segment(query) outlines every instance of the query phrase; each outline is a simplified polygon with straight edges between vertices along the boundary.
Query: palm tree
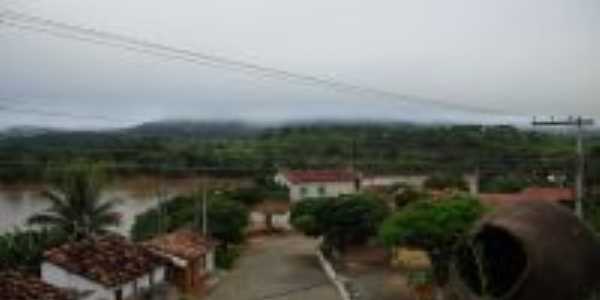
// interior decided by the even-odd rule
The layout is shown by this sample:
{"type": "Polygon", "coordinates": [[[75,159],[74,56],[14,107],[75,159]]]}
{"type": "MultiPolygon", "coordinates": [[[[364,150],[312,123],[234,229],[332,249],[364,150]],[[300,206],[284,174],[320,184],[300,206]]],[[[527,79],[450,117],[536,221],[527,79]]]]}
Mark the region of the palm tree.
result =
{"type": "Polygon", "coordinates": [[[43,196],[51,201],[51,206],[43,212],[34,215],[27,220],[30,225],[39,225],[52,228],[77,240],[89,237],[93,235],[106,233],[108,228],[119,225],[120,221],[119,215],[114,211],[115,201],[101,201],[102,187],[97,166],[77,165],[68,169],[67,175],[62,178],[54,187],[43,192],[43,196]]]}

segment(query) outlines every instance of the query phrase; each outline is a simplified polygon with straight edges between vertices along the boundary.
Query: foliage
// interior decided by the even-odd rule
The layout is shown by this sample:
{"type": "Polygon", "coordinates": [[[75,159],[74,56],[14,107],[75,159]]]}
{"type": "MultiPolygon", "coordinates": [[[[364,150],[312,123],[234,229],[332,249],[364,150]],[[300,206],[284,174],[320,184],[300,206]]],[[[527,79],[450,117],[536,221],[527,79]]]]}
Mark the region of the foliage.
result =
{"type": "MultiPolygon", "coordinates": [[[[178,196],[162,203],[156,207],[152,208],[137,216],[131,230],[131,235],[133,240],[138,241],[146,240],[165,232],[170,232],[186,226],[192,226],[195,224],[199,231],[202,223],[201,200],[201,195],[190,195],[188,196],[178,196]]],[[[227,248],[230,243],[236,244],[243,241],[243,232],[248,223],[248,211],[245,206],[238,202],[230,199],[223,195],[211,195],[207,203],[208,227],[209,233],[221,242],[224,248],[227,248]]]]}
{"type": "Polygon", "coordinates": [[[462,175],[458,174],[447,173],[438,173],[429,177],[425,182],[425,187],[431,189],[441,190],[446,189],[450,189],[467,190],[468,186],[462,175]]]}
{"type": "Polygon", "coordinates": [[[413,271],[408,273],[407,280],[409,284],[410,285],[414,287],[422,286],[431,284],[433,280],[433,275],[431,271],[429,270],[420,270],[418,271],[413,271]]]}
{"type": "Polygon", "coordinates": [[[404,186],[399,188],[399,192],[394,196],[395,209],[400,209],[409,204],[417,201],[422,200],[430,199],[431,195],[424,191],[420,191],[412,187],[408,186],[404,186]]]}
{"type": "Polygon", "coordinates": [[[240,255],[240,250],[236,247],[231,247],[227,248],[219,247],[215,254],[215,263],[218,268],[225,269],[229,269],[233,268],[234,263],[240,255]]]}
{"type": "Polygon", "coordinates": [[[510,174],[508,175],[495,176],[491,178],[482,178],[480,187],[482,192],[491,193],[514,193],[519,192],[526,188],[529,184],[529,182],[523,178],[510,174]]]}
{"type": "Polygon", "coordinates": [[[134,241],[141,241],[153,238],[159,234],[165,232],[170,232],[194,222],[195,209],[197,209],[198,204],[193,201],[190,197],[178,196],[166,201],[163,201],[158,205],[136,216],[135,220],[130,232],[131,236],[134,241]]]}
{"type": "Polygon", "coordinates": [[[328,204],[328,201],[332,201],[332,199],[306,199],[292,206],[290,217],[290,223],[298,230],[311,237],[318,237],[325,233],[324,225],[323,225],[328,204]]]}
{"type": "Polygon", "coordinates": [[[328,199],[303,200],[292,208],[291,217],[290,221],[294,227],[310,237],[323,236],[325,244],[329,245],[343,252],[347,245],[360,244],[366,242],[368,238],[376,233],[377,229],[388,213],[388,208],[384,202],[372,196],[361,194],[328,199]]]}
{"type": "Polygon", "coordinates": [[[211,199],[208,204],[208,228],[211,235],[219,240],[223,248],[227,249],[230,244],[236,244],[241,243],[244,239],[244,230],[248,224],[249,213],[246,207],[239,203],[223,197],[211,199]]]}
{"type": "Polygon", "coordinates": [[[478,200],[465,195],[452,196],[454,197],[435,201],[421,201],[410,204],[387,219],[381,227],[379,234],[380,238],[387,246],[392,247],[402,245],[422,248],[428,252],[434,266],[436,279],[441,283],[446,283],[449,261],[456,243],[461,240],[474,223],[481,217],[485,210],[478,200]]]}
{"type": "Polygon", "coordinates": [[[584,207],[584,215],[585,213],[584,219],[588,225],[592,228],[597,232],[599,232],[600,230],[600,203],[597,201],[589,201],[589,198],[588,201],[583,201],[584,207]]]}
{"type": "Polygon", "coordinates": [[[102,171],[98,166],[81,163],[77,163],[68,167],[67,172],[60,177],[54,179],[54,187],[43,192],[43,196],[51,201],[51,207],[44,211],[31,216],[28,221],[31,225],[47,226],[64,234],[74,239],[81,239],[91,235],[105,233],[108,228],[116,226],[120,223],[120,218],[114,210],[114,201],[101,201],[102,191],[102,171]]]}
{"type": "Polygon", "coordinates": [[[43,259],[43,254],[45,250],[62,244],[65,240],[64,236],[56,232],[52,232],[48,230],[32,230],[22,231],[16,228],[15,231],[0,235],[0,271],[8,269],[22,269],[29,272],[37,272],[43,259]]]}
{"type": "MultiPolygon", "coordinates": [[[[339,124],[332,123],[298,124],[258,128],[245,128],[241,126],[218,126],[219,124],[193,124],[172,122],[167,124],[150,124],[129,130],[94,132],[51,132],[27,136],[7,136],[0,140],[0,160],[13,162],[15,166],[4,166],[0,172],[0,180],[5,181],[33,181],[42,179],[46,169],[61,165],[75,158],[82,158],[92,161],[111,162],[119,166],[113,170],[121,175],[145,174],[153,172],[176,176],[191,173],[186,167],[198,166],[222,169],[210,173],[214,176],[255,176],[254,172],[242,170],[266,170],[265,174],[258,177],[257,182],[267,183],[267,174],[280,167],[297,168],[308,168],[312,167],[331,168],[347,166],[353,161],[358,169],[374,171],[398,171],[422,172],[429,171],[464,173],[473,170],[482,159],[485,165],[498,171],[528,171],[532,169],[564,169],[573,153],[573,140],[571,136],[520,130],[510,126],[486,126],[484,133],[481,126],[417,126],[403,123],[339,124]],[[517,159],[525,156],[537,159],[517,159]]],[[[598,144],[599,140],[590,140],[590,145],[598,144]]]]}

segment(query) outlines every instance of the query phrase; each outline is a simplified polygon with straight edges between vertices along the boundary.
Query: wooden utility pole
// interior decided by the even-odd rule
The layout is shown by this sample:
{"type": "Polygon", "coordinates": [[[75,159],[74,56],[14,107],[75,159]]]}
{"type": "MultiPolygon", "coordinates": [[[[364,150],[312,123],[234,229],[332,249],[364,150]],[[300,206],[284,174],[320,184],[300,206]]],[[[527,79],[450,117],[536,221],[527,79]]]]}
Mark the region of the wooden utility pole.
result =
{"type": "Polygon", "coordinates": [[[579,218],[583,219],[584,215],[583,210],[584,186],[585,156],[583,142],[583,128],[586,126],[594,126],[594,120],[592,119],[583,118],[580,116],[575,118],[571,116],[565,120],[556,120],[552,117],[546,121],[539,121],[534,117],[532,124],[534,126],[573,126],[577,127],[577,135],[576,152],[577,158],[576,169],[575,188],[576,194],[575,213],[579,218]]]}
{"type": "Polygon", "coordinates": [[[204,177],[202,187],[203,185],[202,198],[202,231],[204,236],[207,237],[208,235],[208,222],[207,217],[208,219],[207,212],[207,177],[204,177]]]}

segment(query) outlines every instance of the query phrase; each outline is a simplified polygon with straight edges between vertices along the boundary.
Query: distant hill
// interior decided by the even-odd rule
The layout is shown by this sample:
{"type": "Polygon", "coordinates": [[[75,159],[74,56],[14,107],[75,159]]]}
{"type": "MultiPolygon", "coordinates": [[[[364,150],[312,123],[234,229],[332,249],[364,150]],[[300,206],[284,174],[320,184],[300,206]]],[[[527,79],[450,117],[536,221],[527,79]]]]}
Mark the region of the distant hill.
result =
{"type": "Polygon", "coordinates": [[[182,120],[169,120],[167,121],[159,121],[146,123],[120,131],[121,133],[146,136],[167,137],[190,137],[208,139],[233,138],[249,137],[257,135],[260,131],[259,127],[245,123],[236,121],[214,122],[204,121],[182,120]]]}
{"type": "Polygon", "coordinates": [[[34,126],[14,126],[0,131],[0,137],[4,138],[11,137],[30,137],[59,131],[59,130],[51,128],[40,127],[34,126]]]}

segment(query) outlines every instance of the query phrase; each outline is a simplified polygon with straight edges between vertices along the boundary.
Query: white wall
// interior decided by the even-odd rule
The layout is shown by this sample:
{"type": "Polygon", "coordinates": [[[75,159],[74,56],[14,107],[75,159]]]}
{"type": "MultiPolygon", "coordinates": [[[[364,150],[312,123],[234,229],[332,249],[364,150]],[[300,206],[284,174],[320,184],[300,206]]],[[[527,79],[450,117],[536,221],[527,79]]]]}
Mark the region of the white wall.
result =
{"type": "Polygon", "coordinates": [[[94,291],[94,293],[81,300],[107,300],[114,299],[114,293],[112,290],[108,289],[81,276],[69,273],[63,269],[49,262],[44,262],[42,265],[42,280],[52,285],[63,288],[76,290],[81,292],[90,291],[94,291]]]}
{"type": "MultiPolygon", "coordinates": [[[[284,229],[291,229],[289,222],[290,213],[286,212],[285,214],[273,214],[273,219],[272,219],[274,227],[284,229]]],[[[266,217],[264,213],[257,211],[252,211],[250,214],[250,220],[252,224],[257,224],[261,225],[265,224],[266,220],[266,217]]]]}
{"type": "Polygon", "coordinates": [[[215,250],[213,249],[207,253],[205,257],[206,265],[206,272],[211,273],[213,273],[215,270],[215,250]]]}
{"type": "Polygon", "coordinates": [[[354,182],[336,182],[314,183],[310,183],[294,184],[289,186],[290,192],[290,200],[293,202],[297,202],[303,199],[312,198],[335,197],[346,194],[352,194],[356,192],[355,186],[354,182]],[[321,194],[319,191],[320,187],[325,187],[325,193],[321,194]],[[301,192],[303,188],[307,189],[305,195],[301,192]]]}
{"type": "Polygon", "coordinates": [[[279,185],[289,187],[290,183],[288,181],[286,177],[283,173],[277,173],[274,177],[274,182],[279,185]]]}
{"type": "MultiPolygon", "coordinates": [[[[143,276],[134,281],[127,283],[120,287],[107,288],[82,276],[70,273],[59,267],[49,262],[44,262],[42,265],[42,280],[54,286],[81,291],[95,291],[87,297],[80,300],[110,300],[115,299],[115,291],[120,288],[123,290],[123,298],[125,299],[133,295],[134,291],[134,282],[137,282],[138,290],[146,289],[150,287],[150,275],[143,276]]],[[[160,267],[154,270],[154,285],[165,281],[165,267],[160,267]]]]}
{"type": "Polygon", "coordinates": [[[422,189],[426,180],[427,180],[428,176],[422,175],[393,175],[385,176],[376,176],[366,177],[361,180],[362,187],[379,186],[392,186],[398,184],[405,184],[418,189],[422,189]]]}

